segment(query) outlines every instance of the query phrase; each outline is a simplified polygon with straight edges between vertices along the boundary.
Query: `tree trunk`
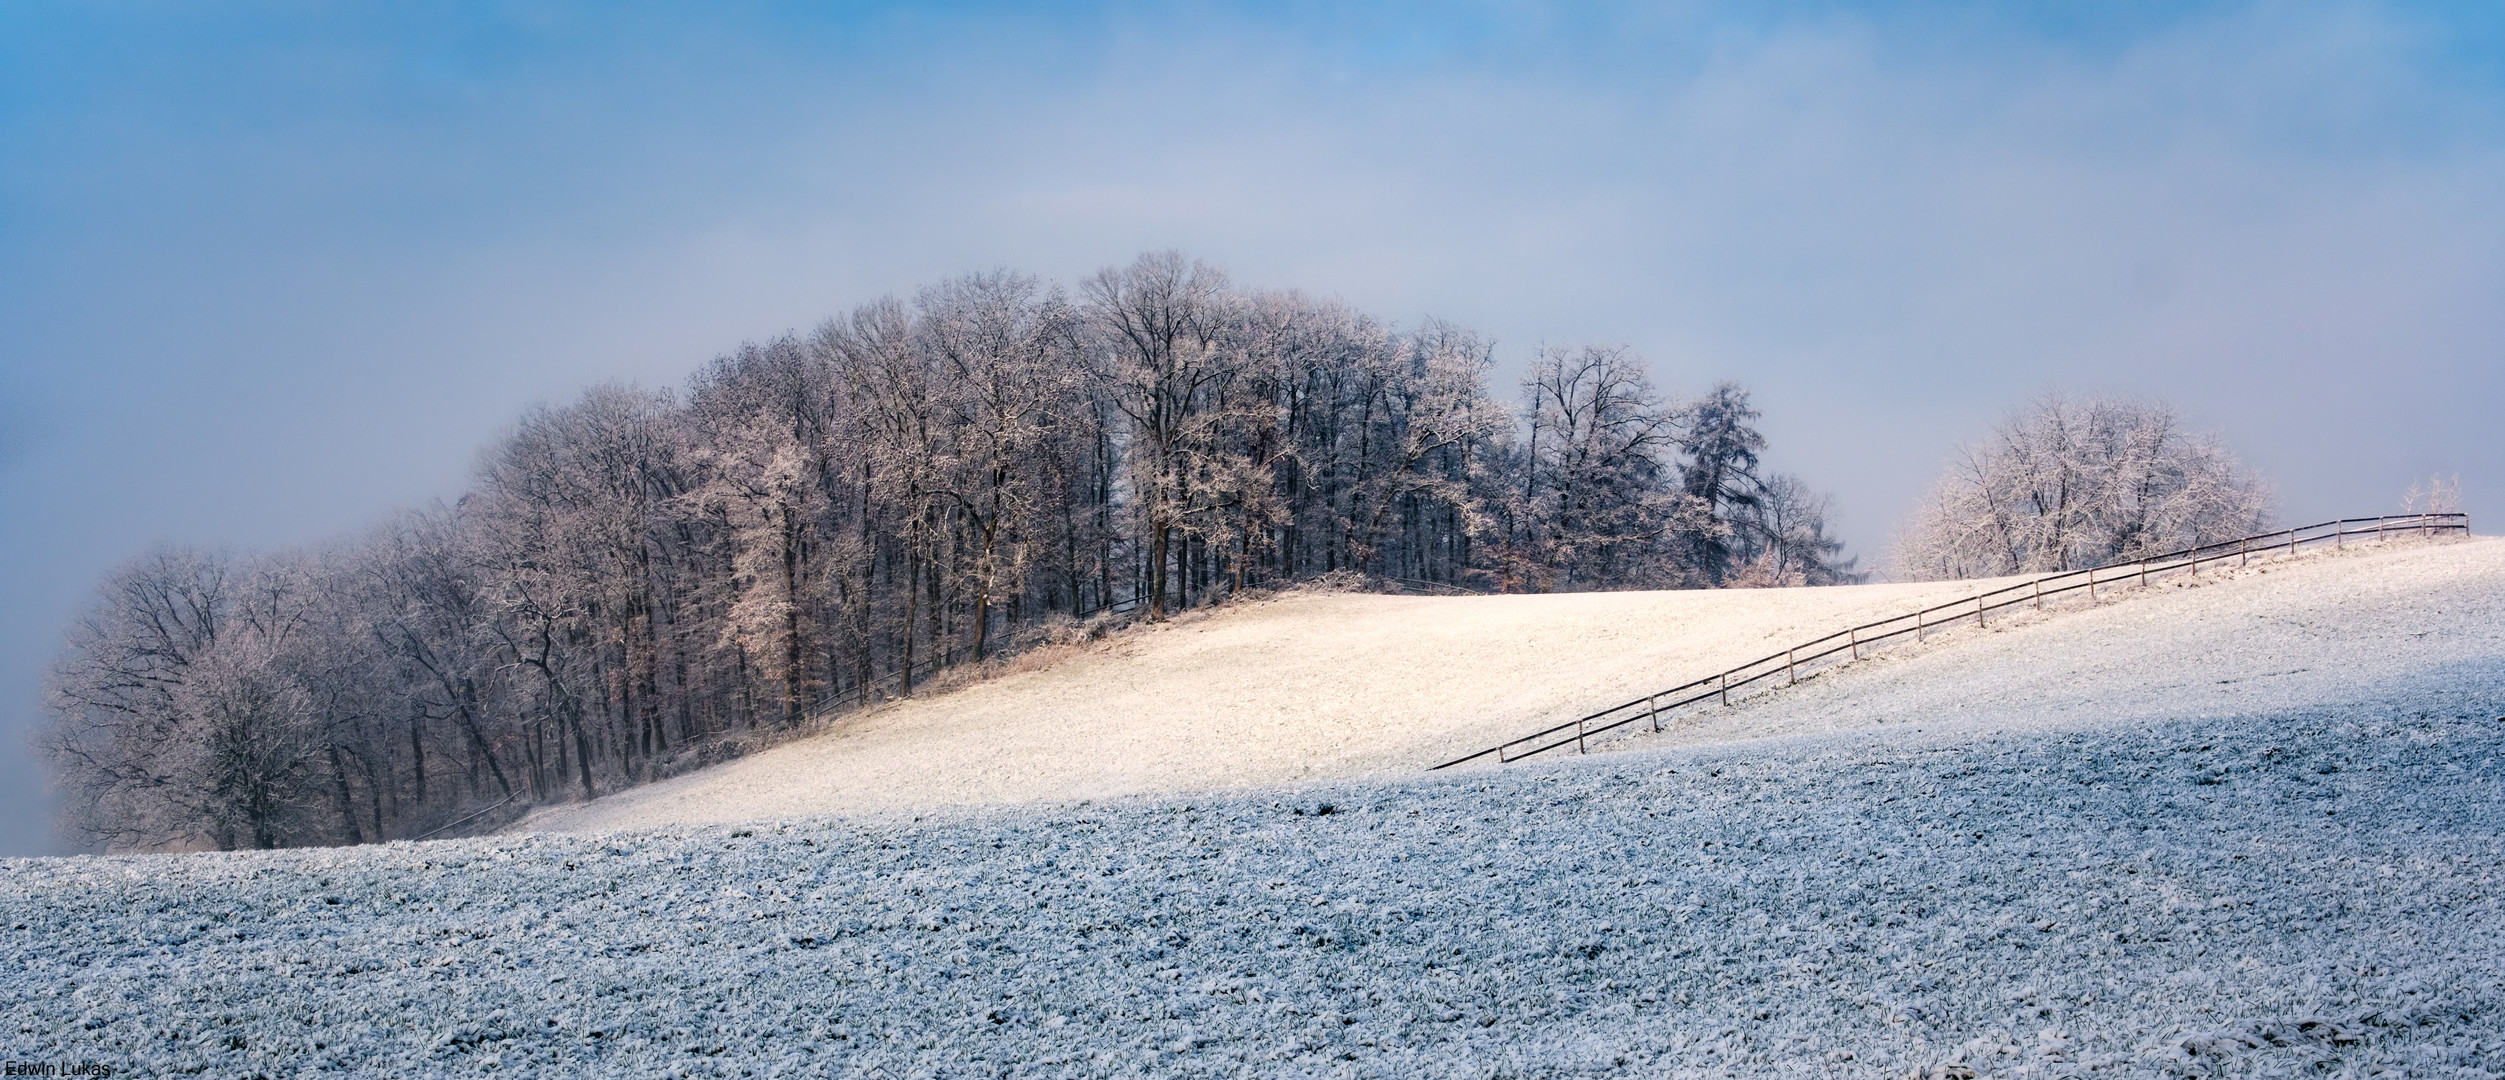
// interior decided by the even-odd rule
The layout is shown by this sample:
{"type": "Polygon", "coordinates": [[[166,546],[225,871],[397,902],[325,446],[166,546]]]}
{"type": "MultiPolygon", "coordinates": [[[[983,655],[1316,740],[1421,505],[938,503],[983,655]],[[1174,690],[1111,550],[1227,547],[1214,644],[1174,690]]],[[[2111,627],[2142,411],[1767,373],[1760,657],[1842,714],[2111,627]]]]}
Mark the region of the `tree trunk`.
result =
{"type": "Polygon", "coordinates": [[[902,657],[899,695],[909,697],[912,691],[912,671],[914,660],[915,621],[920,580],[920,557],[909,548],[906,555],[907,579],[904,591],[905,606],[902,639],[902,657]]]}
{"type": "Polygon", "coordinates": [[[571,726],[575,745],[575,760],[584,797],[588,799],[595,797],[596,792],[590,767],[592,751],[578,702],[569,701],[562,719],[571,726]]]}
{"type": "Polygon", "coordinates": [[[806,709],[805,694],[806,667],[801,628],[801,599],[799,527],[795,508],[785,505],[783,509],[782,561],[785,579],[784,659],[785,663],[784,694],[785,726],[797,725],[806,709]]]}
{"type": "MultiPolygon", "coordinates": [[[[356,818],[354,802],[337,745],[333,744],[326,748],[334,785],[335,805],[345,830],[349,845],[362,844],[364,840],[356,818]]],[[[379,833],[379,821],[376,826],[379,833]]]]}

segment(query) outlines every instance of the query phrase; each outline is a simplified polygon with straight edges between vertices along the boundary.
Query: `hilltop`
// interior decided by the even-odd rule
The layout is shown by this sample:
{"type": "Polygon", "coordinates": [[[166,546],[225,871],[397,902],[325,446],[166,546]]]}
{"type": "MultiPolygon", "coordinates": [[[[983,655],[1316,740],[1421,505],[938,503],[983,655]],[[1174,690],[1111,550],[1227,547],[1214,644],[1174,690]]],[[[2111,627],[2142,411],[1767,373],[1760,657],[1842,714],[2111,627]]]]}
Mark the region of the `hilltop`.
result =
{"type": "Polygon", "coordinates": [[[879,709],[824,734],[704,771],[538,814],[519,828],[574,830],[1056,799],[1074,800],[1412,773],[1605,699],[1617,701],[1742,653],[1754,655],[1840,621],[1862,621],[1971,592],[1971,582],[1782,590],[1706,590],[1454,597],[1292,591],[1134,628],[1095,647],[1062,654],[1053,664],[879,709]]]}
{"type": "MultiPolygon", "coordinates": [[[[122,1074],[285,1072],[921,1076],[1639,1076],[2494,1075],[2505,1009],[2505,542],[2482,540],[2313,556],[1960,631],[1577,756],[1423,775],[1419,761],[1588,703],[1529,672],[1576,672],[1594,701],[1727,661],[1629,632],[1615,651],[1591,643],[1602,628],[1685,617],[1742,652],[1799,633],[1786,605],[1898,604],[1923,589],[1454,600],[1299,596],[1175,624],[1081,658],[874,715],[862,727],[658,788],[669,798],[584,806],[566,831],[338,849],[9,861],[0,880],[0,1046],[13,1060],[98,1061],[122,1074]],[[1170,709],[1237,703],[1125,772],[1043,739],[984,741],[997,729],[1075,715],[1071,673],[1128,674],[1134,702],[1253,655],[1285,675],[1329,672],[1331,655],[1434,665],[1327,718],[1414,696],[1489,693],[1515,714],[1458,723],[1421,708],[1407,727],[1296,722],[1296,683],[1245,677],[1170,709]],[[985,805],[881,763],[923,733],[928,747],[1033,747],[1047,759],[991,790],[1004,798],[1072,776],[1100,784],[1221,786],[1095,800],[1077,791],[985,805]],[[1456,626],[1458,610],[1515,629],[1511,650],[1313,635],[1325,616],[1377,612],[1382,626],[1456,626]],[[817,787],[774,787],[816,761],[876,777],[891,790],[852,814],[785,814],[817,787]],[[645,815],[775,812],[757,823],[593,825],[622,806],[645,815]],[[1270,773],[1235,775],[1217,750],[1292,737],[1318,753],[1247,757],[1270,773]],[[1027,703],[1036,715],[985,713],[982,702],[1027,703]]],[[[1096,715],[1093,747],[1165,731],[1178,712],[1096,715]]],[[[934,777],[983,774],[932,754],[934,777]]]]}
{"type": "MultiPolygon", "coordinates": [[[[1223,789],[1418,773],[1443,760],[1835,630],[2002,584],[1973,581],[1786,589],[1445,597],[1296,592],[1144,627],[1046,667],[879,709],[825,734],[686,776],[534,815],[516,829],[574,831],[1223,789]]],[[[1732,710],[1689,712],[1664,735],[1601,744],[1710,743],[1878,726],[2074,724],[2201,715],[2349,701],[2453,664],[2491,662],[2505,652],[2505,542],[2480,540],[2313,554],[2107,592],[2105,602],[2014,614],[1826,673],[1790,690],[1744,696],[1732,710]]]]}

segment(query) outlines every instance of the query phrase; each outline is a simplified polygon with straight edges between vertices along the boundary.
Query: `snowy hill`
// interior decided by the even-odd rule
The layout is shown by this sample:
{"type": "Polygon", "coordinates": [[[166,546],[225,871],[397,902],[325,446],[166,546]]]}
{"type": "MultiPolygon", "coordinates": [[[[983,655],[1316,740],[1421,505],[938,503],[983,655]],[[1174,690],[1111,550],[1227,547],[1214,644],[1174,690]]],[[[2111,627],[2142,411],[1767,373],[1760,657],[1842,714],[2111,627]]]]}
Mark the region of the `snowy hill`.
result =
{"type": "Polygon", "coordinates": [[[2505,682],[2492,665],[2484,679],[2391,702],[2033,736],[1833,738],[1529,763],[1502,771],[1258,793],[984,810],[921,821],[885,816],[271,853],[14,861],[0,878],[0,1047],[14,1060],[106,1061],[121,1075],[286,1073],[348,1068],[375,1075],[1278,1076],[1872,1076],[2494,1075],[2505,1050],[2505,682]]]}
{"type": "Polygon", "coordinates": [[[2393,701],[2494,679],[2505,664],[2505,540],[2473,539],[2329,552],[2157,580],[2146,591],[2126,589],[2091,607],[1999,617],[1986,630],[1957,629],[1920,648],[1895,650],[1777,693],[1748,698],[1729,710],[1694,713],[1673,731],[1612,744],[1624,748],[1674,743],[1704,743],[1861,728],[1997,731],[2068,729],[2393,701]]]}
{"type": "MultiPolygon", "coordinates": [[[[1458,772],[1344,778],[1287,787],[907,811],[917,788],[862,814],[273,853],[13,860],[0,875],[0,1051],[12,1060],[103,1063],[119,1075],[284,1073],[941,1076],[1801,1076],[2498,1075],[2505,1043],[2505,544],[2484,540],[2326,555],[1968,632],[1843,669],[1605,753],[1458,772]]],[[[1163,671],[1263,640],[1287,673],[1314,605],[1466,613],[1395,598],[1313,596],[1174,628],[1090,660],[1157,692],[1163,671]]],[[[1562,667],[1656,677],[1577,636],[1629,621],[1489,606],[1562,667]]],[[[1420,712],[1421,734],[1349,744],[1314,771],[1409,768],[1431,744],[1495,736],[1420,712]]],[[[753,787],[682,788],[677,797],[724,812],[765,805],[770,770],[753,787]]],[[[1092,774],[1108,785],[1209,776],[1143,748],[1154,768],[1092,774]]],[[[1752,595],[1761,604],[1903,602],[1881,591],[1752,595]]],[[[1272,735],[1332,749],[1322,727],[1272,712],[1272,735]]],[[[1542,680],[1506,699],[1527,713],[1572,703],[1542,680]]],[[[1565,599],[1662,616],[1678,597],[1565,599]]],[[[948,717],[939,698],[878,717],[948,717]]],[[[1434,674],[1509,662],[1494,649],[1434,674]]],[[[950,737],[980,747],[970,713],[950,737]]]]}
{"type": "Polygon", "coordinates": [[[518,828],[573,830],[1212,789],[1373,775],[1406,775],[1605,698],[1621,698],[1737,653],[1755,654],[1839,621],[1861,621],[1969,593],[1971,582],[1743,592],[1705,591],[1470,597],[1293,594],[1136,630],[1103,648],[1036,670],[879,710],[828,734],[690,775],[535,816],[518,828]]]}
{"type": "MultiPolygon", "coordinates": [[[[1967,595],[1994,583],[1956,582],[1811,589],[1459,597],[1296,595],[1158,626],[1064,663],[876,712],[829,734],[684,777],[536,815],[518,829],[569,831],[1229,788],[1416,772],[1461,754],[1850,625],[1967,595]]],[[[1984,631],[1959,630],[1719,712],[1689,713],[1664,741],[1707,742],[1885,724],[1976,722],[1994,727],[2185,715],[2351,699],[2364,688],[2436,666],[2505,655],[2505,541],[2471,541],[2315,554],[2110,594],[2102,605],[2004,617],[1984,631]]]]}

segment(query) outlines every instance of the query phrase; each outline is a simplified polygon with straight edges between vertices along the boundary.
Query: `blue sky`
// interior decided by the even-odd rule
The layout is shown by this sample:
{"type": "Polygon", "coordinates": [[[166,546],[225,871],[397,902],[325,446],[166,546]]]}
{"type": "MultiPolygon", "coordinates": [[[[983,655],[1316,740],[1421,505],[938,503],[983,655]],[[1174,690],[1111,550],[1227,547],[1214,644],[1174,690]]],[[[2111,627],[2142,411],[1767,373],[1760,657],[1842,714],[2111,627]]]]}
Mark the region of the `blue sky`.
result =
{"type": "Polygon", "coordinates": [[[2291,519],[2380,510],[2429,471],[2459,472],[2474,515],[2505,489],[2505,445],[2491,426],[2505,383],[2505,17],[2495,4],[1087,5],[21,4],[0,7],[0,601],[0,852],[42,849],[40,778],[13,735],[38,721],[40,671],[103,572],[154,542],[265,549],[351,536],[392,509],[458,493],[475,452],[524,406],[610,378],[673,385],[715,353],[947,275],[1005,265],[1065,281],[1149,248],[1177,247],[1229,267],[1241,281],[1337,295],[1401,323],[1436,314],[1494,333],[1507,364],[1541,343],[1630,343],[1673,391],[1734,377],[1757,391],[1777,465],[1836,493],[1844,537],[1872,555],[1954,445],[2047,386],[2165,396],[2275,480],[2291,519]]]}

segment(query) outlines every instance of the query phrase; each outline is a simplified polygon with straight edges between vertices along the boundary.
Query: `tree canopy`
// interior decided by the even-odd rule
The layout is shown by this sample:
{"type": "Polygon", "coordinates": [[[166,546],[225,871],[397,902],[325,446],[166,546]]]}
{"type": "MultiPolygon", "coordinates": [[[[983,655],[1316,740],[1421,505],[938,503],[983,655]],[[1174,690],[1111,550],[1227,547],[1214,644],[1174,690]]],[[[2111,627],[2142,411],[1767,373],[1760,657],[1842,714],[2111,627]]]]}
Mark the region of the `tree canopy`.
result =
{"type": "Polygon", "coordinates": [[[1100,272],[1072,293],[1011,272],[974,275],[858,307],[811,332],[744,346],[705,365],[682,393],[603,384],[568,405],[534,408],[481,457],[470,492],[316,553],[238,555],[171,549],[134,562],[110,581],[53,670],[50,755],[87,839],[120,848],[267,846],[411,837],[489,805],[589,796],[707,762],[835,703],[909,693],[935,670],[1031,645],[1113,616],[1154,618],[1256,589],[1342,571],[1485,591],[1824,583],[1851,576],[1823,525],[1823,502],[1795,478],[1758,475],[1757,413],[1728,382],[1689,402],[1655,389],[1641,360],[1623,347],[1550,348],[1535,356],[1518,412],[1491,391],[1492,346],[1473,331],[1435,320],[1403,332],[1335,301],[1236,286],[1221,270],[1169,251],[1100,272]]]}

